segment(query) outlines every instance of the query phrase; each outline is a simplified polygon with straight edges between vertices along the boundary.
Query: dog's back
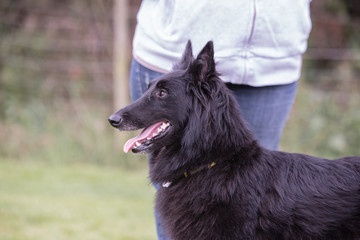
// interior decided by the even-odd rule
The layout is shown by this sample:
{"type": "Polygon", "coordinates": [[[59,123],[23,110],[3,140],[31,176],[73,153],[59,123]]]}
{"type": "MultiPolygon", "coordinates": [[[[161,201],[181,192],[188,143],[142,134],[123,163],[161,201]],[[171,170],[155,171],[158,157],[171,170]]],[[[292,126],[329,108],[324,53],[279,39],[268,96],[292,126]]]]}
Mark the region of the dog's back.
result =
{"type": "MultiPolygon", "coordinates": [[[[335,160],[322,159],[300,154],[294,154],[279,152],[270,152],[260,161],[268,163],[262,166],[271,166],[267,170],[269,174],[265,195],[261,196],[261,212],[267,219],[267,224],[262,221],[264,234],[266,229],[272,232],[276,229],[278,223],[282,223],[277,232],[286,239],[290,239],[294,236],[298,236],[301,239],[355,239],[360,238],[360,157],[354,157],[335,160]]],[[[263,218],[259,218],[260,223],[263,218]]]]}

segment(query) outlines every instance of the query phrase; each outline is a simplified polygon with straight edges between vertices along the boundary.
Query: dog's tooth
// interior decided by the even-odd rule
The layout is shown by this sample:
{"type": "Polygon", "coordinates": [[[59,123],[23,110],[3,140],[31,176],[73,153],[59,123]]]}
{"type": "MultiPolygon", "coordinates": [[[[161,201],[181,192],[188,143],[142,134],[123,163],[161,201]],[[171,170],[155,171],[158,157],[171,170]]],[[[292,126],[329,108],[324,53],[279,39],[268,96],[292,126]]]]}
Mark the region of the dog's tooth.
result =
{"type": "Polygon", "coordinates": [[[149,138],[148,136],[147,140],[151,140],[150,136],[149,138]]]}
{"type": "Polygon", "coordinates": [[[158,135],[157,133],[153,133],[153,137],[154,137],[158,135]]]}
{"type": "Polygon", "coordinates": [[[161,126],[162,129],[165,129],[167,127],[165,123],[164,122],[161,126]]]}
{"type": "Polygon", "coordinates": [[[135,144],[137,147],[141,145],[139,142],[136,142],[135,144]]]}

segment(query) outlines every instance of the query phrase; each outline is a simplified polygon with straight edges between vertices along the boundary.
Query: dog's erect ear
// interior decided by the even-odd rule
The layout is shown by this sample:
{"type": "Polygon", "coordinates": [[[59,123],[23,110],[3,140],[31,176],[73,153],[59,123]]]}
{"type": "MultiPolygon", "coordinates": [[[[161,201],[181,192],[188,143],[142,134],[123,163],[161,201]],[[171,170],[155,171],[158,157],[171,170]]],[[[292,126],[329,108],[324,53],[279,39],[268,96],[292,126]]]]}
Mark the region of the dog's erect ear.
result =
{"type": "Polygon", "coordinates": [[[214,49],[213,42],[209,41],[200,52],[192,65],[192,71],[195,76],[201,81],[203,81],[212,75],[216,74],[215,68],[214,53],[214,49]]]}
{"type": "Polygon", "coordinates": [[[193,60],[194,60],[192,50],[192,45],[190,40],[188,40],[186,45],[185,50],[180,61],[180,62],[174,65],[173,70],[184,70],[188,69],[193,60]]]}

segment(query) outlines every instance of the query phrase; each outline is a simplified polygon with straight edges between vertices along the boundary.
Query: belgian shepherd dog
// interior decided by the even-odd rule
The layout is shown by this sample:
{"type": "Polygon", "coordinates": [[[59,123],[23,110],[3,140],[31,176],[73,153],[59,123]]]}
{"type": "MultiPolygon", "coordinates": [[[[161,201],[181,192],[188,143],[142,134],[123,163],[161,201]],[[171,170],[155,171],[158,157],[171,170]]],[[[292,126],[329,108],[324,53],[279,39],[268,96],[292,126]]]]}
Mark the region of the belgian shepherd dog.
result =
{"type": "Polygon", "coordinates": [[[330,160],[299,154],[268,150],[260,146],[242,118],[235,99],[220,78],[215,68],[213,43],[209,41],[194,59],[190,40],[183,54],[181,61],[174,66],[172,71],[151,82],[148,89],[141,98],[110,116],[109,121],[112,126],[120,130],[129,131],[145,128],[138,136],[128,141],[124,147],[124,152],[150,153],[150,181],[161,186],[156,195],[156,210],[159,214],[163,230],[170,239],[185,240],[284,239],[360,239],[360,157],[348,157],[334,160],[330,160]]]}

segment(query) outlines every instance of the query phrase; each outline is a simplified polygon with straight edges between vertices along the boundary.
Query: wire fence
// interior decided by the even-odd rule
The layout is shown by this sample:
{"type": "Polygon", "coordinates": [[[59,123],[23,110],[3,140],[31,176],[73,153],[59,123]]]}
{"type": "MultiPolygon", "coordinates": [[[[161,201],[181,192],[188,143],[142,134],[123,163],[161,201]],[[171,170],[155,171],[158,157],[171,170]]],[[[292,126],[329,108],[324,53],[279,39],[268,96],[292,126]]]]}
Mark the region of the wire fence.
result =
{"type": "MultiPolygon", "coordinates": [[[[24,91],[21,87],[16,88],[16,85],[43,86],[51,90],[53,94],[61,96],[69,96],[65,91],[70,91],[68,86],[75,82],[83,82],[85,96],[111,96],[113,68],[113,0],[65,1],[48,0],[36,1],[20,1],[5,0],[0,2],[0,87],[2,92],[18,90],[24,91]]],[[[135,21],[135,17],[140,1],[128,1],[131,17],[129,21],[129,31],[133,32],[135,21]]],[[[25,90],[24,95],[31,94],[25,90]]]]}

